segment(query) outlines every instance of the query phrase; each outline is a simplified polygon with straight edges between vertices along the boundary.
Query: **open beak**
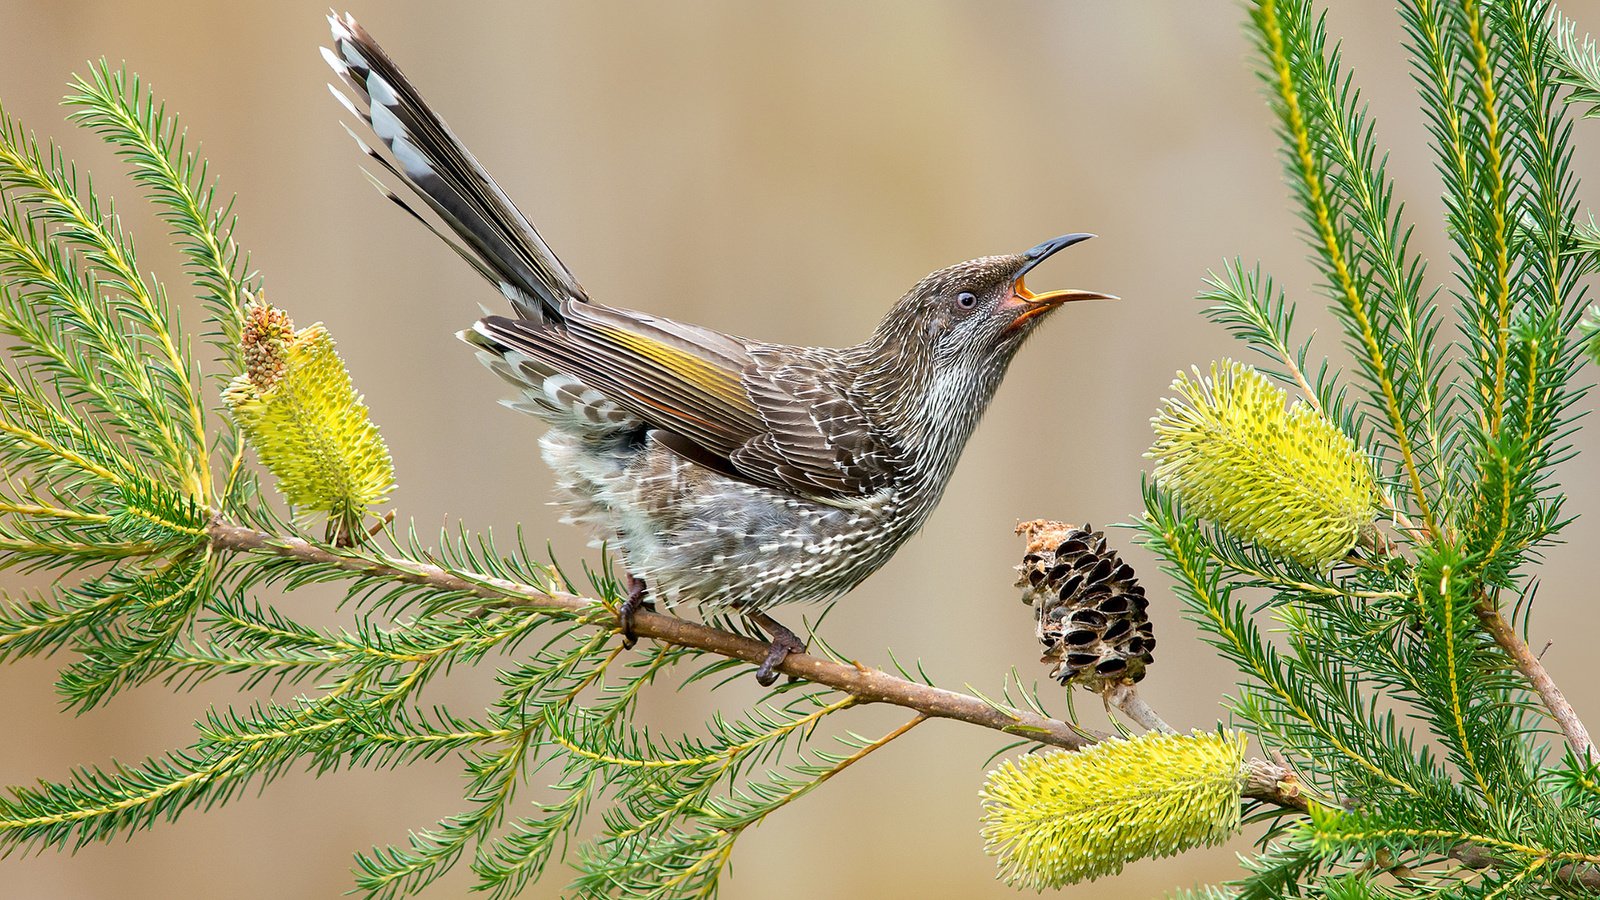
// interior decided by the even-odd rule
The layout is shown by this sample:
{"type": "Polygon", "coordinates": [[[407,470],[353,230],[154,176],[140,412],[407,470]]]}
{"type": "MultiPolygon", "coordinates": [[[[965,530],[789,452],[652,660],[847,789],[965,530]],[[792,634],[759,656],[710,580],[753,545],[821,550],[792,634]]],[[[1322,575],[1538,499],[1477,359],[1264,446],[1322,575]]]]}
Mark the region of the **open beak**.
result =
{"type": "Polygon", "coordinates": [[[1076,233],[1059,237],[1041,244],[1023,253],[1025,261],[1014,276],[1013,296],[1003,303],[1003,307],[1015,311],[1015,317],[1007,328],[1007,332],[1016,330],[1029,320],[1048,312],[1067,302],[1094,300],[1118,300],[1116,296],[1097,292],[1080,290],[1062,290],[1036,294],[1029,290],[1024,283],[1024,276],[1043,261],[1062,249],[1095,236],[1085,233],[1076,233]]]}

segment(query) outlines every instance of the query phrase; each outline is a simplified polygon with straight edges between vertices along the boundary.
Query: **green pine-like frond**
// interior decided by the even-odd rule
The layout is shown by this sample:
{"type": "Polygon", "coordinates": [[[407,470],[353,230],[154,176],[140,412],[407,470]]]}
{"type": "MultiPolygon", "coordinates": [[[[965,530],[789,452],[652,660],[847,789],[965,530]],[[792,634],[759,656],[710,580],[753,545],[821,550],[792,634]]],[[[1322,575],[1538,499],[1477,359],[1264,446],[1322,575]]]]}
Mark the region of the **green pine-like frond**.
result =
{"type": "MultiPolygon", "coordinates": [[[[1572,75],[1593,60],[1567,21],[1551,18],[1547,3],[1410,0],[1400,6],[1406,41],[1444,187],[1445,229],[1456,246],[1454,280],[1432,289],[1395,204],[1374,129],[1322,19],[1305,0],[1258,0],[1253,20],[1269,96],[1278,113],[1288,176],[1363,385],[1362,408],[1350,416],[1329,366],[1293,340],[1293,305],[1270,279],[1235,262],[1210,278],[1208,315],[1268,358],[1268,371],[1353,437],[1376,462],[1374,511],[1388,522],[1364,533],[1360,546],[1322,571],[1252,532],[1282,517],[1244,514],[1230,524],[1219,490],[1197,491],[1159,469],[1146,497],[1145,542],[1161,556],[1190,615],[1240,672],[1242,692],[1232,705],[1234,720],[1266,746],[1282,748],[1314,796],[1312,829],[1285,828],[1232,887],[1243,897],[1480,897],[1589,896],[1559,871],[1592,873],[1593,817],[1583,815],[1587,763],[1550,765],[1533,735],[1551,726],[1509,652],[1533,587],[1527,566],[1568,520],[1552,467],[1571,456],[1575,405],[1585,388],[1572,377],[1589,345],[1581,276],[1595,269],[1590,227],[1578,222],[1567,101],[1592,102],[1572,75]],[[1468,848],[1521,847],[1493,863],[1455,869],[1447,860],[1468,848]],[[1441,299],[1453,299],[1461,337],[1456,348],[1440,342],[1441,299]],[[1390,871],[1406,873],[1396,885],[1371,876],[1390,871]]],[[[1194,444],[1200,431],[1168,406],[1168,429],[1194,444]]],[[[1236,466],[1217,466],[1219,485],[1236,466]]]]}
{"type": "Polygon", "coordinates": [[[64,669],[58,686],[68,706],[83,709],[99,704],[121,689],[157,677],[172,646],[190,630],[216,585],[219,567],[207,533],[219,498],[210,455],[214,442],[197,365],[162,285],[142,273],[131,237],[123,231],[114,207],[53,147],[42,145],[0,109],[0,331],[8,340],[8,353],[0,365],[0,465],[8,475],[0,491],[0,568],[49,569],[60,577],[48,590],[32,594],[8,592],[0,601],[0,657],[45,654],[70,647],[79,657],[64,669]]]}
{"type": "Polygon", "coordinates": [[[1600,116],[1600,54],[1592,37],[1588,33],[1578,38],[1576,22],[1556,12],[1551,16],[1550,23],[1559,82],[1571,88],[1565,102],[1587,105],[1583,117],[1588,118],[1600,116]]]}
{"type": "Polygon", "coordinates": [[[92,65],[89,76],[76,76],[65,100],[72,121],[97,133],[129,164],[135,182],[146,191],[185,256],[185,266],[207,310],[212,331],[208,339],[219,349],[220,377],[235,375],[245,295],[259,292],[259,283],[247,275],[248,257],[233,240],[236,223],[232,199],[220,195],[207,163],[189,148],[187,132],[137,76],[101,60],[92,65]]]}
{"type": "Polygon", "coordinates": [[[1358,89],[1343,68],[1338,47],[1328,45],[1324,22],[1313,14],[1309,0],[1261,0],[1252,12],[1266,90],[1278,117],[1287,177],[1307,225],[1307,234],[1357,367],[1365,381],[1365,407],[1385,426],[1361,437],[1399,470],[1404,505],[1416,512],[1429,530],[1434,529],[1446,450],[1444,413],[1451,401],[1441,386],[1442,364],[1434,345],[1439,322],[1430,295],[1424,288],[1425,265],[1409,248],[1410,229],[1403,223],[1402,209],[1392,203],[1393,188],[1358,89]]]}

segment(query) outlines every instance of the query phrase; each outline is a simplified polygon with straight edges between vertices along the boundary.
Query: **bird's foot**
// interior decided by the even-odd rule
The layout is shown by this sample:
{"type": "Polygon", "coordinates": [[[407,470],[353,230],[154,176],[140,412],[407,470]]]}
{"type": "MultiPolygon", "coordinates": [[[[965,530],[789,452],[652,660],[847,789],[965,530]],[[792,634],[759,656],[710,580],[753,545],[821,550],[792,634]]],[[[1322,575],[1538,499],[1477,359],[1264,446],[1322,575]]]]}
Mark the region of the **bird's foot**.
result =
{"type": "Polygon", "coordinates": [[[641,609],[647,607],[653,609],[654,605],[646,599],[647,587],[644,581],[630,574],[627,577],[628,595],[617,611],[623,640],[623,649],[631,649],[638,641],[633,629],[633,617],[641,609]]]}
{"type": "Polygon", "coordinates": [[[748,617],[763,629],[771,638],[766,657],[755,674],[758,682],[762,687],[770,687],[777,679],[777,669],[791,653],[804,653],[806,644],[792,631],[765,614],[756,614],[748,617]]]}

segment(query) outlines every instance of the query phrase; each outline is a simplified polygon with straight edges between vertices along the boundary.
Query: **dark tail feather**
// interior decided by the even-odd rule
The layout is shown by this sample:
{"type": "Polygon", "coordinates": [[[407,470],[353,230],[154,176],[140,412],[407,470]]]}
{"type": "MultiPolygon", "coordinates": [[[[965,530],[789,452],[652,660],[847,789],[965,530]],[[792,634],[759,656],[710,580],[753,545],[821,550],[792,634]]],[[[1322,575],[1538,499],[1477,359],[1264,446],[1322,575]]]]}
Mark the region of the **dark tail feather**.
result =
{"type": "Polygon", "coordinates": [[[407,185],[465,242],[465,246],[445,236],[404,199],[378,183],[387,196],[430,228],[490,281],[497,283],[521,316],[537,321],[560,321],[563,301],[588,302],[586,293],[566,266],[556,257],[534,227],[441,120],[369,34],[348,15],[329,17],[335,50],[322,49],[324,57],[354,96],[354,100],[334,88],[334,93],[352,114],[364,121],[392,154],[392,162],[352,133],[362,150],[407,185]]]}

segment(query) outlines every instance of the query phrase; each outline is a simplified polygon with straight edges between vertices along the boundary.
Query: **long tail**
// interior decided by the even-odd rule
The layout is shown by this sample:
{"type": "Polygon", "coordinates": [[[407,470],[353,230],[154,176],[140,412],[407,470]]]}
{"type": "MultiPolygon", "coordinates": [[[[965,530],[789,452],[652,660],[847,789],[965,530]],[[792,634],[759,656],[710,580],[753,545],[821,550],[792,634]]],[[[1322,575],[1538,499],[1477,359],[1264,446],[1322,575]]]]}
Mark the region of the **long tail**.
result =
{"type": "Polygon", "coordinates": [[[385,52],[350,15],[329,17],[335,50],[322,49],[323,56],[355,97],[355,101],[330,85],[336,98],[353,114],[365,122],[393,156],[385,157],[351,131],[360,148],[425,202],[466,245],[450,239],[401,197],[373,179],[388,197],[428,227],[502,291],[522,317],[536,321],[561,321],[564,302],[587,302],[587,295],[574,276],[549,248],[536,229],[427,104],[385,52]]]}

